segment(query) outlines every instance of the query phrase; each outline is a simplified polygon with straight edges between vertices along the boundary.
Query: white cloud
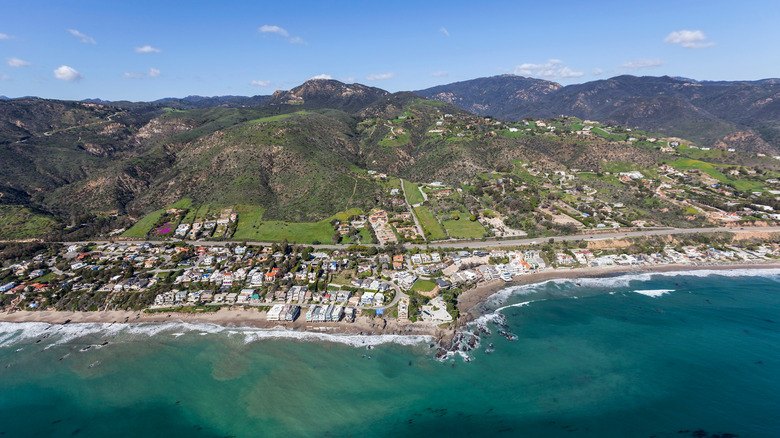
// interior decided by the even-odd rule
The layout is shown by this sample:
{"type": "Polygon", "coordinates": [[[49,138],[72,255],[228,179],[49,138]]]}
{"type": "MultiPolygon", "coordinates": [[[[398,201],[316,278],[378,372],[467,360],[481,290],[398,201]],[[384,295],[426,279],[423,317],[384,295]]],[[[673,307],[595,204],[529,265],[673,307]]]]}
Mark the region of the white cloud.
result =
{"type": "Polygon", "coordinates": [[[79,39],[82,43],[89,44],[97,44],[95,40],[91,37],[75,29],[67,29],[68,32],[72,35],[79,39]]]}
{"type": "Polygon", "coordinates": [[[319,74],[309,79],[325,79],[330,80],[334,78],[330,75],[326,74],[319,74]]]}
{"type": "Polygon", "coordinates": [[[71,67],[66,65],[62,65],[53,71],[55,78],[61,80],[65,81],[74,82],[79,80],[84,77],[78,71],[71,67]]]}
{"type": "Polygon", "coordinates": [[[442,26],[439,30],[444,36],[449,37],[450,37],[450,33],[449,32],[446,28],[442,26]]]}
{"type": "Polygon", "coordinates": [[[12,39],[12,36],[9,35],[4,33],[0,33],[0,40],[8,40],[12,39]]]}
{"type": "Polygon", "coordinates": [[[391,72],[386,72],[388,73],[373,74],[369,74],[366,78],[367,81],[374,81],[387,80],[391,79],[395,77],[395,73],[391,72]]]}
{"type": "Polygon", "coordinates": [[[601,68],[594,68],[591,73],[594,76],[599,76],[605,73],[604,72],[601,68]]]}
{"type": "Polygon", "coordinates": [[[7,65],[11,67],[26,67],[31,65],[31,63],[27,61],[14,57],[12,57],[7,59],[7,65]]]}
{"type": "Polygon", "coordinates": [[[635,60],[627,61],[621,64],[621,67],[633,70],[648,68],[652,68],[661,66],[665,65],[665,60],[658,58],[660,59],[639,59],[635,60]]]}
{"type": "Polygon", "coordinates": [[[250,83],[250,85],[260,87],[267,87],[272,83],[268,80],[252,80],[250,83]]]}
{"type": "Polygon", "coordinates": [[[563,61],[556,59],[549,59],[546,63],[542,64],[525,63],[515,67],[514,74],[518,75],[555,80],[558,79],[575,78],[583,76],[583,72],[574,71],[563,63],[563,61]]]}
{"type": "Polygon", "coordinates": [[[273,25],[263,25],[257,30],[261,33],[268,34],[276,34],[281,36],[287,38],[290,44],[300,44],[304,45],[308,43],[303,38],[296,36],[290,37],[289,32],[285,29],[279,26],[273,25]]]}
{"type": "Polygon", "coordinates": [[[161,75],[161,70],[154,68],[150,68],[149,73],[126,72],[121,75],[125,78],[134,79],[139,79],[147,77],[152,78],[157,77],[161,75]]]}
{"type": "Polygon", "coordinates": [[[346,83],[355,83],[356,79],[355,77],[351,76],[343,79],[343,82],[346,83]]]}
{"type": "Polygon", "coordinates": [[[284,37],[288,37],[290,35],[289,34],[285,29],[275,25],[262,25],[258,30],[259,32],[264,33],[272,33],[280,35],[284,37]]]}
{"type": "Polygon", "coordinates": [[[715,43],[706,41],[707,39],[706,35],[700,30],[682,30],[678,31],[674,31],[670,33],[665,37],[664,42],[679,45],[686,48],[693,48],[697,49],[710,47],[715,45],[715,43]]]}
{"type": "Polygon", "coordinates": [[[145,46],[135,47],[134,51],[137,53],[160,53],[161,49],[153,47],[149,45],[143,45],[145,46]]]}
{"type": "Polygon", "coordinates": [[[444,71],[438,71],[430,73],[430,76],[435,77],[440,77],[438,78],[446,77],[448,76],[448,72],[444,71]]]}
{"type": "Polygon", "coordinates": [[[0,75],[0,80],[6,81],[11,80],[11,79],[10,75],[4,74],[2,75],[0,75]]]}

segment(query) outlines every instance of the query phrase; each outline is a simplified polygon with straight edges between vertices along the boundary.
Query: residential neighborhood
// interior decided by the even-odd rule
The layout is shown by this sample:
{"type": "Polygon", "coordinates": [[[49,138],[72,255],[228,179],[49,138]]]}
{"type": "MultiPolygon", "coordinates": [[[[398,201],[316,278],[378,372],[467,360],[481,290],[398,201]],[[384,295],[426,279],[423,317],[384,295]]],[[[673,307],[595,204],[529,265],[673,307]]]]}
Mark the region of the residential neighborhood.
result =
{"type": "Polygon", "coordinates": [[[283,244],[256,246],[235,244],[217,245],[192,245],[182,242],[160,244],[111,242],[51,246],[28,258],[8,264],[0,273],[0,302],[7,311],[44,309],[94,311],[144,309],[148,312],[212,312],[222,308],[243,307],[265,313],[266,320],[282,324],[302,319],[313,324],[348,323],[360,316],[396,319],[403,323],[448,324],[458,319],[458,296],[479,285],[513,283],[530,274],[563,271],[580,268],[619,267],[636,269],[667,265],[702,265],[732,263],[759,263],[780,258],[780,245],[774,241],[734,243],[725,237],[694,235],[663,244],[648,241],[630,246],[590,245],[586,242],[540,243],[524,247],[451,250],[404,249],[392,245],[392,253],[372,247],[354,246],[342,250],[283,244]]]}

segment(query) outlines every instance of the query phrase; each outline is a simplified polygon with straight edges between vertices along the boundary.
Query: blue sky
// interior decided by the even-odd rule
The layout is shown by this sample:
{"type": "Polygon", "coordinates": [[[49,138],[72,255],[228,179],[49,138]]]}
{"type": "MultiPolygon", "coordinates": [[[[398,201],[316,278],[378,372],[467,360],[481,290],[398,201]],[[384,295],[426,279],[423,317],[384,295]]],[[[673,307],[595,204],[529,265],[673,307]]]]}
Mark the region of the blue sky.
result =
{"type": "Polygon", "coordinates": [[[776,26],[780,2],[759,0],[749,2],[687,1],[628,2],[624,1],[554,2],[509,1],[505,2],[425,1],[368,2],[346,1],[206,2],[202,1],[0,1],[3,18],[0,23],[0,95],[74,99],[90,98],[144,100],[192,95],[267,95],[278,89],[289,89],[317,75],[375,86],[392,91],[413,90],[451,82],[508,73],[547,79],[568,85],[625,74],[682,76],[703,80],[750,80],[780,76],[780,26],[776,26]]]}

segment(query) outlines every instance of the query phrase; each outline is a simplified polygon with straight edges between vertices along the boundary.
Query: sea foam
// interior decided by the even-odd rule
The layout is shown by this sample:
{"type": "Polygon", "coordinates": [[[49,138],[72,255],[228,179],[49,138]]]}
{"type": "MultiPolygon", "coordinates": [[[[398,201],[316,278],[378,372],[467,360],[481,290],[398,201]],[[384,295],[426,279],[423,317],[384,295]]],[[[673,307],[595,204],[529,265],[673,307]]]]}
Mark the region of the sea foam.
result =
{"type": "MultiPolygon", "coordinates": [[[[713,269],[654,272],[611,274],[601,277],[593,277],[554,279],[547,280],[537,283],[512,286],[502,289],[490,296],[486,301],[487,308],[494,308],[476,318],[468,324],[469,330],[476,329],[484,334],[491,334],[490,326],[494,325],[506,329],[506,318],[502,312],[508,308],[517,307],[525,307],[535,302],[545,301],[546,297],[505,305],[504,302],[511,297],[528,295],[544,289],[563,292],[576,292],[579,288],[590,289],[606,289],[611,296],[617,293],[614,289],[624,288],[631,292],[653,297],[657,297],[676,291],[672,289],[636,289],[631,291],[632,284],[650,281],[662,277],[696,277],[700,278],[712,276],[735,277],[764,277],[780,282],[780,269],[771,268],[769,269],[741,269],[721,270],[713,269]]],[[[575,299],[580,297],[574,295],[567,297],[575,299]]]]}
{"type": "Polygon", "coordinates": [[[665,294],[676,291],[672,289],[659,289],[657,290],[635,290],[632,292],[652,297],[659,297],[665,294]]]}
{"type": "Polygon", "coordinates": [[[487,303],[492,306],[501,305],[508,297],[529,294],[536,292],[543,287],[550,287],[561,291],[570,290],[576,287],[612,289],[619,288],[630,288],[633,282],[646,282],[658,277],[696,277],[700,278],[712,276],[732,277],[759,277],[768,278],[780,282],[780,269],[775,268],[765,269],[735,269],[725,270],[711,269],[656,272],[626,273],[595,277],[551,279],[536,283],[509,287],[500,290],[489,297],[487,303]]]}
{"type": "Polygon", "coordinates": [[[85,345],[86,338],[97,338],[102,341],[123,342],[142,340],[157,336],[166,336],[175,339],[190,333],[202,336],[213,334],[228,336],[242,336],[245,343],[279,339],[287,339],[303,341],[332,342],[358,347],[375,346],[383,344],[415,345],[432,341],[434,337],[427,335],[354,335],[321,333],[297,331],[281,328],[268,329],[225,327],[213,324],[177,322],[155,323],[75,323],[64,325],[58,325],[39,322],[22,322],[18,323],[0,322],[0,347],[42,342],[46,349],[59,345],[72,344],[85,345]]]}

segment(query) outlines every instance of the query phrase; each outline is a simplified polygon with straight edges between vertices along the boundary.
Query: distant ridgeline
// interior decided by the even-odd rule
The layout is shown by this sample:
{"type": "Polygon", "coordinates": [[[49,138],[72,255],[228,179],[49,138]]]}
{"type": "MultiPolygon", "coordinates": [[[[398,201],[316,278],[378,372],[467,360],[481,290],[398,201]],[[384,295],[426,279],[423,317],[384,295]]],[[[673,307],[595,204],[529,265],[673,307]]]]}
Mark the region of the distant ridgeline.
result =
{"type": "MultiPolygon", "coordinates": [[[[614,204],[626,205],[623,215],[605,214],[610,223],[627,226],[638,220],[659,224],[677,223],[698,224],[711,219],[705,207],[683,205],[682,199],[662,198],[647,204],[659,182],[621,181],[617,173],[635,171],[649,179],[659,178],[660,165],[673,170],[702,172],[703,177],[686,175],[705,185],[769,196],[778,170],[776,130],[780,123],[770,94],[777,92],[775,83],[702,83],[681,79],[620,77],[572,87],[510,75],[447,85],[424,91],[392,93],[376,88],[330,80],[311,80],[296,88],[266,96],[191,97],[150,102],[59,101],[34,98],[0,100],[0,239],[83,239],[102,236],[174,238],[178,225],[188,224],[185,238],[195,224],[215,223],[207,236],[200,230],[196,238],[293,240],[303,242],[376,242],[375,230],[343,224],[385,210],[393,230],[378,230],[399,242],[447,239],[469,239],[520,233],[559,233],[606,224],[597,213],[614,204]]],[[[728,195],[740,206],[771,201],[707,192],[696,201],[724,212],[728,195]]],[[[676,197],[694,196],[688,189],[676,197]]]]}

